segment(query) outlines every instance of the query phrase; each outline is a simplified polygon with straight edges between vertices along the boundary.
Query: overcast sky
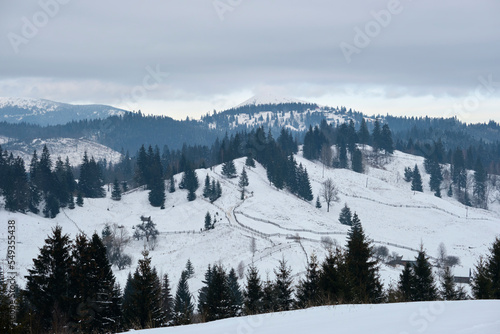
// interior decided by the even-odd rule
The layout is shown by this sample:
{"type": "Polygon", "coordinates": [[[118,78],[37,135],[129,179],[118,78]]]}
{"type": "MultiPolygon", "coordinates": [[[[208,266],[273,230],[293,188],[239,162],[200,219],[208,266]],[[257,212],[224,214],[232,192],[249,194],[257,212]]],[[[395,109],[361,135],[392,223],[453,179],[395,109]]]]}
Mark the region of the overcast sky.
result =
{"type": "Polygon", "coordinates": [[[455,115],[467,122],[500,120],[500,0],[471,1],[451,0],[432,1],[418,0],[363,1],[301,0],[160,0],[131,1],[57,0],[0,0],[0,96],[44,98],[67,103],[101,103],[152,114],[163,114],[176,118],[197,117],[215,109],[220,110],[234,106],[258,93],[267,92],[332,106],[344,106],[370,114],[423,115],[446,117],[455,115]]]}

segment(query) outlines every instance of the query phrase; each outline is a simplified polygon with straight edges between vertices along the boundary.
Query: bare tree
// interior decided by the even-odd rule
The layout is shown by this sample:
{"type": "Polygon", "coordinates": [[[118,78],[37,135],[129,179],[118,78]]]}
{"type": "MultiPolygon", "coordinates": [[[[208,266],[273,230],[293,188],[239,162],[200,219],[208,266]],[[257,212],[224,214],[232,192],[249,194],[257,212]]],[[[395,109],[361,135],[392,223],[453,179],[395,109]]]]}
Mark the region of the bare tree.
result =
{"type": "Polygon", "coordinates": [[[339,200],[337,187],[336,186],[331,178],[329,178],[324,181],[322,185],[321,194],[323,198],[327,204],[327,212],[329,212],[329,209],[331,202],[336,202],[339,200]]]}
{"type": "Polygon", "coordinates": [[[244,276],[245,268],[245,265],[243,261],[239,261],[241,262],[239,263],[237,269],[238,276],[241,280],[244,276]]]}

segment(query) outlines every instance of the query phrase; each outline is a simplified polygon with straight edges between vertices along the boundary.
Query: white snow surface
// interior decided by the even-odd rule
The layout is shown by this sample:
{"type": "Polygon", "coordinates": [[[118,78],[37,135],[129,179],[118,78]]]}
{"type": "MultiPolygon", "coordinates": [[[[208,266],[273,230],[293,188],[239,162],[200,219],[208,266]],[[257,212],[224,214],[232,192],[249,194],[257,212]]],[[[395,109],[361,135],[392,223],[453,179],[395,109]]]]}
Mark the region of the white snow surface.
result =
{"type": "Polygon", "coordinates": [[[481,301],[435,302],[424,302],[372,305],[344,305],[319,307],[301,310],[227,319],[207,323],[184,326],[135,331],[130,332],[146,334],[191,334],[200,333],[209,334],[242,333],[277,334],[277,333],[296,334],[310,333],[315,334],[329,334],[333,333],[348,334],[365,334],[369,333],[402,334],[424,333],[429,334],[449,334],[453,333],[468,334],[500,334],[500,301],[496,300],[481,301]]]}
{"type": "MultiPolygon", "coordinates": [[[[443,241],[449,255],[459,256],[462,264],[453,268],[454,275],[467,276],[481,255],[486,255],[496,236],[500,235],[500,207],[496,201],[498,190],[490,190],[490,211],[472,208],[467,209],[454,199],[447,197],[444,183],[442,199],[435,197],[428,187],[429,176],[424,174],[423,159],[396,151],[394,155],[381,169],[369,168],[364,175],[341,169],[324,169],[320,163],[306,160],[299,154],[295,158],[306,167],[310,178],[314,196],[319,194],[322,182],[330,176],[338,186],[340,201],[333,203],[328,213],[324,202],[321,209],[315,208],[315,201],[306,202],[283,190],[279,191],[269,184],[264,167],[247,168],[249,183],[247,199],[241,201],[237,178],[227,179],[221,175],[221,166],[197,171],[200,184],[195,202],[186,201],[187,191],[178,189],[172,194],[166,193],[166,209],[154,208],[149,205],[147,191],[137,189],[124,194],[121,201],[113,201],[110,197],[110,187],[106,187],[108,197],[100,199],[85,199],[83,208],[77,206],[74,210],[64,209],[54,220],[30,213],[24,214],[5,211],[0,196],[0,265],[5,266],[5,255],[7,251],[7,223],[9,219],[15,219],[17,238],[16,253],[18,265],[18,283],[24,287],[27,273],[51,229],[59,224],[73,240],[80,230],[90,235],[96,231],[100,234],[105,224],[118,224],[132,236],[134,226],[140,223],[140,215],[151,216],[160,233],[156,247],[149,250],[152,261],[159,274],[168,273],[175,292],[181,272],[190,258],[196,272],[189,282],[191,293],[196,299],[208,264],[221,263],[227,268],[237,268],[240,263],[245,267],[254,262],[258,268],[262,279],[274,277],[273,270],[283,256],[291,267],[296,282],[304,274],[308,257],[314,252],[321,262],[327,253],[321,242],[321,237],[328,237],[344,247],[349,228],[338,222],[339,213],[345,202],[358,213],[366,233],[376,247],[382,245],[412,261],[422,243],[429,256],[437,256],[437,248],[443,241]],[[423,173],[424,193],[414,193],[402,178],[404,167],[416,165],[423,173]],[[222,183],[223,196],[212,204],[202,197],[204,179],[207,174],[222,183]],[[201,232],[206,212],[217,217],[215,230],[201,232]],[[256,253],[252,254],[250,247],[252,237],[256,240],[256,253]]],[[[119,283],[124,287],[128,273],[134,270],[146,245],[144,241],[132,240],[124,251],[132,256],[133,266],[123,270],[113,269],[119,283]]],[[[380,264],[381,278],[385,285],[396,282],[403,268],[380,264]]],[[[239,174],[243,169],[245,158],[234,160],[239,174]]],[[[182,175],[175,175],[176,183],[180,182],[182,175]]],[[[244,278],[239,281],[242,286],[246,283],[244,278]]]]}
{"type": "Polygon", "coordinates": [[[293,98],[276,95],[269,92],[258,94],[241,103],[234,108],[236,108],[248,105],[257,105],[269,104],[292,103],[310,103],[305,101],[293,98]]]}

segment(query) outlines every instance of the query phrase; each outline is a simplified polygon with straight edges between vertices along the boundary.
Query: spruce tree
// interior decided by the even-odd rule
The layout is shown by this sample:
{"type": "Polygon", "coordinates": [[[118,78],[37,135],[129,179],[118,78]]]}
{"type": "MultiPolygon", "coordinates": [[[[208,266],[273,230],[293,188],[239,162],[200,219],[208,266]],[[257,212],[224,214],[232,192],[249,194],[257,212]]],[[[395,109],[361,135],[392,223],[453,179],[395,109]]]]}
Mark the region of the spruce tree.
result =
{"type": "Polygon", "coordinates": [[[164,274],[162,281],[162,310],[165,317],[165,323],[162,325],[165,326],[170,325],[172,321],[173,317],[173,298],[171,292],[170,282],[169,279],[168,274],[164,274]]]}
{"type": "Polygon", "coordinates": [[[415,288],[414,301],[432,301],[437,299],[437,290],[434,281],[434,277],[432,271],[432,267],[428,260],[426,253],[421,249],[418,254],[415,264],[413,268],[415,280],[415,288]]]}
{"type": "Polygon", "coordinates": [[[332,305],[340,303],[348,302],[352,300],[349,274],[347,269],[346,260],[346,252],[337,247],[335,251],[330,249],[328,254],[322,263],[319,275],[319,280],[318,284],[319,286],[320,296],[322,303],[332,305]]]}
{"type": "Polygon", "coordinates": [[[363,173],[364,172],[363,163],[362,152],[357,148],[356,148],[353,153],[352,156],[352,170],[355,172],[359,173],[363,173]]]}
{"type": "Polygon", "coordinates": [[[113,184],[113,188],[112,192],[111,197],[113,200],[117,201],[121,200],[121,189],[117,179],[115,177],[113,184]]]}
{"type": "Polygon", "coordinates": [[[472,288],[472,292],[475,299],[492,299],[492,281],[489,273],[488,266],[487,262],[485,261],[483,257],[480,257],[478,262],[475,266],[473,277],[471,284],[472,288]]]}
{"type": "Polygon", "coordinates": [[[346,261],[350,276],[352,280],[353,292],[353,297],[355,302],[365,302],[374,303],[381,302],[382,298],[382,286],[380,282],[379,277],[377,261],[373,259],[373,250],[371,245],[365,235],[360,220],[355,212],[352,219],[352,226],[348,235],[347,252],[346,261]]]}
{"type": "Polygon", "coordinates": [[[229,293],[230,301],[230,305],[229,316],[234,317],[240,315],[241,313],[243,302],[243,294],[241,290],[240,286],[238,282],[238,278],[234,269],[232,267],[227,276],[227,282],[229,293]]]}
{"type": "Polygon", "coordinates": [[[266,280],[263,284],[262,310],[263,313],[266,313],[278,311],[280,309],[278,305],[277,295],[277,291],[275,287],[275,286],[268,276],[266,280]]]}
{"type": "Polygon", "coordinates": [[[381,147],[383,146],[381,141],[382,137],[382,134],[380,122],[378,119],[376,119],[374,125],[373,131],[372,132],[373,144],[373,148],[375,152],[383,148],[381,147]]]}
{"type": "Polygon", "coordinates": [[[204,227],[206,231],[207,229],[207,231],[213,228],[213,225],[211,220],[211,216],[209,212],[207,211],[205,218],[205,220],[204,227]]]}
{"type": "Polygon", "coordinates": [[[8,286],[5,279],[2,267],[0,267],[0,331],[3,333],[9,333],[12,328],[11,315],[11,311],[13,306],[11,298],[9,296],[8,290],[8,286]]]}
{"type": "Polygon", "coordinates": [[[344,206],[341,210],[339,217],[339,222],[344,225],[351,226],[352,226],[352,214],[350,209],[347,205],[346,202],[344,206]]]}
{"type": "Polygon", "coordinates": [[[441,197],[441,189],[440,189],[443,179],[441,167],[439,163],[433,160],[429,163],[430,179],[430,183],[429,183],[431,191],[432,191],[436,192],[434,193],[436,197],[441,197]]]}
{"type": "Polygon", "coordinates": [[[492,298],[496,299],[500,299],[500,238],[497,237],[495,241],[490,249],[491,254],[488,257],[488,276],[490,277],[492,290],[491,292],[492,298]]]}
{"type": "Polygon", "coordinates": [[[263,309],[263,297],[262,284],[259,275],[257,267],[252,264],[248,268],[246,276],[247,282],[246,288],[244,292],[244,313],[247,315],[252,315],[262,313],[263,309]]]}
{"type": "Polygon", "coordinates": [[[320,304],[319,295],[319,282],[320,278],[317,258],[315,254],[313,253],[310,258],[308,265],[306,269],[306,276],[304,280],[300,280],[297,289],[297,306],[300,308],[305,308],[314,306],[318,306],[320,304]]]}
{"type": "Polygon", "coordinates": [[[292,297],[293,289],[292,284],[291,269],[288,265],[286,260],[284,259],[280,260],[278,268],[274,270],[275,278],[274,286],[277,310],[280,311],[287,311],[292,308],[293,300],[293,295],[292,297]]]}
{"type": "Polygon", "coordinates": [[[142,328],[151,328],[158,327],[165,322],[165,315],[162,308],[162,297],[161,284],[155,268],[151,266],[151,259],[148,252],[144,251],[142,254],[144,258],[139,260],[138,266],[133,276],[134,288],[135,292],[134,295],[136,310],[135,318],[133,322],[137,324],[142,328]]]}
{"type": "Polygon", "coordinates": [[[193,277],[194,275],[194,268],[190,259],[188,259],[186,263],[185,270],[186,271],[188,276],[186,277],[189,279],[193,277]]]}
{"type": "Polygon", "coordinates": [[[255,161],[252,156],[252,154],[248,154],[246,160],[245,159],[245,164],[246,166],[251,168],[255,168],[255,161]]]}
{"type": "Polygon", "coordinates": [[[235,178],[237,173],[236,174],[236,169],[233,160],[231,160],[226,162],[225,162],[222,167],[222,175],[226,176],[228,178],[235,178]]]}
{"type": "Polygon", "coordinates": [[[205,182],[203,190],[203,197],[205,198],[209,198],[211,194],[211,184],[210,179],[208,174],[207,173],[205,180],[205,182]]]}
{"type": "Polygon", "coordinates": [[[173,325],[186,325],[192,322],[193,311],[194,307],[192,302],[188,284],[187,279],[187,273],[183,270],[178,284],[176,293],[174,301],[173,325]]]}
{"type": "Polygon", "coordinates": [[[458,298],[458,293],[455,282],[454,281],[454,277],[449,266],[444,269],[443,278],[442,276],[440,295],[443,300],[457,300],[458,298]]]}
{"type": "Polygon", "coordinates": [[[409,301],[413,301],[415,298],[415,277],[411,263],[407,262],[404,269],[400,275],[398,286],[398,290],[402,298],[402,301],[408,302],[409,301]]]}
{"type": "Polygon", "coordinates": [[[404,172],[404,180],[407,182],[411,182],[413,177],[413,171],[411,167],[405,167],[404,172]]]}
{"type": "Polygon", "coordinates": [[[170,193],[174,193],[175,191],[175,182],[174,177],[172,174],[169,181],[169,191],[170,193]]]}
{"type": "Polygon", "coordinates": [[[206,321],[213,321],[229,317],[231,314],[230,294],[227,280],[227,276],[224,269],[219,265],[214,265],[211,270],[211,278],[207,286],[206,295],[206,300],[201,312],[204,316],[206,321]]]}
{"type": "Polygon", "coordinates": [[[79,190],[77,194],[76,204],[81,207],[83,206],[84,202],[82,194],[79,190]]]}
{"type": "Polygon", "coordinates": [[[413,169],[412,182],[411,189],[412,191],[416,191],[423,192],[422,181],[422,179],[417,165],[415,163],[414,171],[413,169]]]}
{"type": "Polygon", "coordinates": [[[318,195],[316,199],[316,203],[315,205],[317,209],[322,208],[322,206],[318,195]]]}
{"type": "Polygon", "coordinates": [[[249,184],[248,176],[244,167],[243,166],[242,172],[240,176],[239,182],[238,185],[239,187],[242,191],[244,193],[247,186],[248,188],[249,184]]]}
{"type": "Polygon", "coordinates": [[[380,137],[380,148],[384,150],[386,154],[392,154],[394,151],[394,146],[392,138],[392,134],[388,124],[384,124],[382,128],[381,134],[380,137]]]}
{"type": "Polygon", "coordinates": [[[487,208],[487,173],[482,164],[481,160],[478,158],[475,165],[474,172],[474,185],[473,189],[474,203],[477,207],[485,209],[487,208]]]}
{"type": "Polygon", "coordinates": [[[370,135],[366,122],[367,121],[363,118],[361,122],[360,128],[358,133],[358,137],[359,141],[363,146],[369,144],[370,140],[370,135]]]}
{"type": "Polygon", "coordinates": [[[72,260],[70,252],[71,242],[68,235],[63,235],[61,226],[57,226],[52,230],[52,234],[45,240],[45,244],[40,250],[40,254],[33,261],[33,268],[28,270],[26,293],[27,300],[33,313],[37,315],[40,326],[39,330],[43,332],[50,331],[54,322],[64,322],[68,320],[70,315],[71,305],[70,272],[72,264],[72,260]]]}

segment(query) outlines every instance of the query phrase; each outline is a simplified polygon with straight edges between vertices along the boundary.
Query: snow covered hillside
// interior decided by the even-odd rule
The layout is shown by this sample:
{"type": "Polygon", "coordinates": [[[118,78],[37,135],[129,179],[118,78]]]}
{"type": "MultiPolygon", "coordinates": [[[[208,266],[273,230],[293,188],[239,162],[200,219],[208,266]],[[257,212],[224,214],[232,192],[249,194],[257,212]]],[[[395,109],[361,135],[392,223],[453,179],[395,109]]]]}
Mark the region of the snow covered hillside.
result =
{"type": "Polygon", "coordinates": [[[426,333],[431,334],[457,333],[464,334],[498,334],[500,330],[500,320],[498,316],[500,307],[500,301],[461,301],[459,302],[427,302],[396,304],[368,305],[341,305],[333,307],[320,307],[301,310],[221,320],[202,324],[137,331],[142,334],[190,334],[199,333],[210,334],[233,333],[248,333],[271,334],[281,333],[292,334],[312,333],[317,334],[328,334],[332,333],[353,334],[379,333],[394,334],[426,333]]]}
{"type": "Polygon", "coordinates": [[[16,98],[0,97],[0,121],[5,121],[11,123],[25,122],[40,125],[48,125],[65,124],[72,121],[77,121],[87,119],[92,119],[105,118],[115,115],[123,116],[127,111],[104,105],[74,105],[42,99],[26,98],[16,98]]]}
{"type": "Polygon", "coordinates": [[[10,139],[4,137],[0,137],[0,145],[15,156],[21,156],[28,166],[35,149],[40,157],[44,145],[46,145],[55,163],[57,157],[61,157],[63,161],[68,157],[72,166],[77,166],[81,164],[84,152],[87,152],[88,156],[93,156],[96,161],[107,159],[106,162],[119,163],[122,154],[108,147],[87,139],[57,138],[53,138],[45,140],[36,139],[29,143],[10,139]],[[2,138],[5,138],[4,142],[2,144],[2,138]]]}
{"type": "Polygon", "coordinates": [[[292,98],[279,96],[268,92],[264,93],[258,94],[239,104],[236,108],[249,105],[257,105],[270,104],[291,103],[310,103],[308,102],[292,98]]]}
{"type": "MultiPolygon", "coordinates": [[[[467,276],[480,256],[487,254],[488,248],[500,233],[500,209],[497,203],[490,203],[491,211],[471,208],[467,209],[455,200],[447,197],[437,198],[428,189],[429,175],[423,175],[425,193],[414,193],[402,177],[404,167],[418,165],[420,170],[424,171],[422,158],[396,152],[382,169],[370,168],[365,175],[342,169],[324,169],[321,164],[302,159],[301,153],[295,158],[307,168],[315,197],[318,193],[325,178],[332,178],[339,188],[340,201],[333,204],[328,213],[324,204],[322,209],[316,209],[313,202],[306,202],[285,191],[279,191],[269,185],[264,168],[258,164],[256,168],[247,169],[249,179],[248,196],[244,201],[240,200],[238,179],[227,179],[221,175],[221,166],[196,172],[202,186],[197,191],[198,198],[192,203],[186,200],[187,191],[177,189],[175,193],[167,193],[165,210],[149,206],[148,192],[137,189],[124,194],[121,201],[112,201],[107,187],[107,199],[85,199],[84,207],[77,207],[73,210],[65,209],[53,220],[32,214],[10,213],[0,209],[0,254],[6,254],[7,221],[15,218],[18,244],[19,282],[24,287],[27,272],[52,228],[58,223],[73,238],[80,231],[90,234],[96,231],[100,234],[105,224],[115,224],[131,236],[142,215],[151,217],[160,232],[158,242],[150,254],[159,274],[168,273],[174,290],[187,260],[191,259],[196,274],[189,280],[190,290],[196,298],[208,264],[221,263],[228,268],[246,267],[253,261],[259,269],[263,280],[268,273],[271,279],[279,260],[284,257],[292,268],[296,279],[305,271],[308,258],[314,251],[321,262],[326,253],[322,238],[328,237],[340,245],[345,245],[348,227],[338,222],[339,213],[345,202],[358,214],[367,234],[376,246],[384,246],[406,259],[413,260],[421,242],[430,256],[436,256],[439,244],[443,241],[449,254],[460,257],[461,264],[453,269],[456,276],[467,276]],[[203,182],[207,174],[222,183],[222,197],[212,204],[202,197],[203,182]],[[218,218],[214,230],[202,231],[206,212],[218,218]],[[255,254],[250,248],[252,237],[256,242],[255,254]]],[[[132,256],[132,267],[123,270],[113,269],[122,288],[129,272],[134,270],[144,248],[148,248],[144,241],[132,240],[124,251],[132,256]]],[[[381,276],[386,285],[398,279],[402,267],[381,265],[381,276]]],[[[242,170],[245,158],[234,161],[239,174],[242,170]]],[[[176,182],[180,183],[181,175],[176,175],[176,182]]],[[[3,265],[6,258],[2,255],[1,260],[3,265]]]]}

